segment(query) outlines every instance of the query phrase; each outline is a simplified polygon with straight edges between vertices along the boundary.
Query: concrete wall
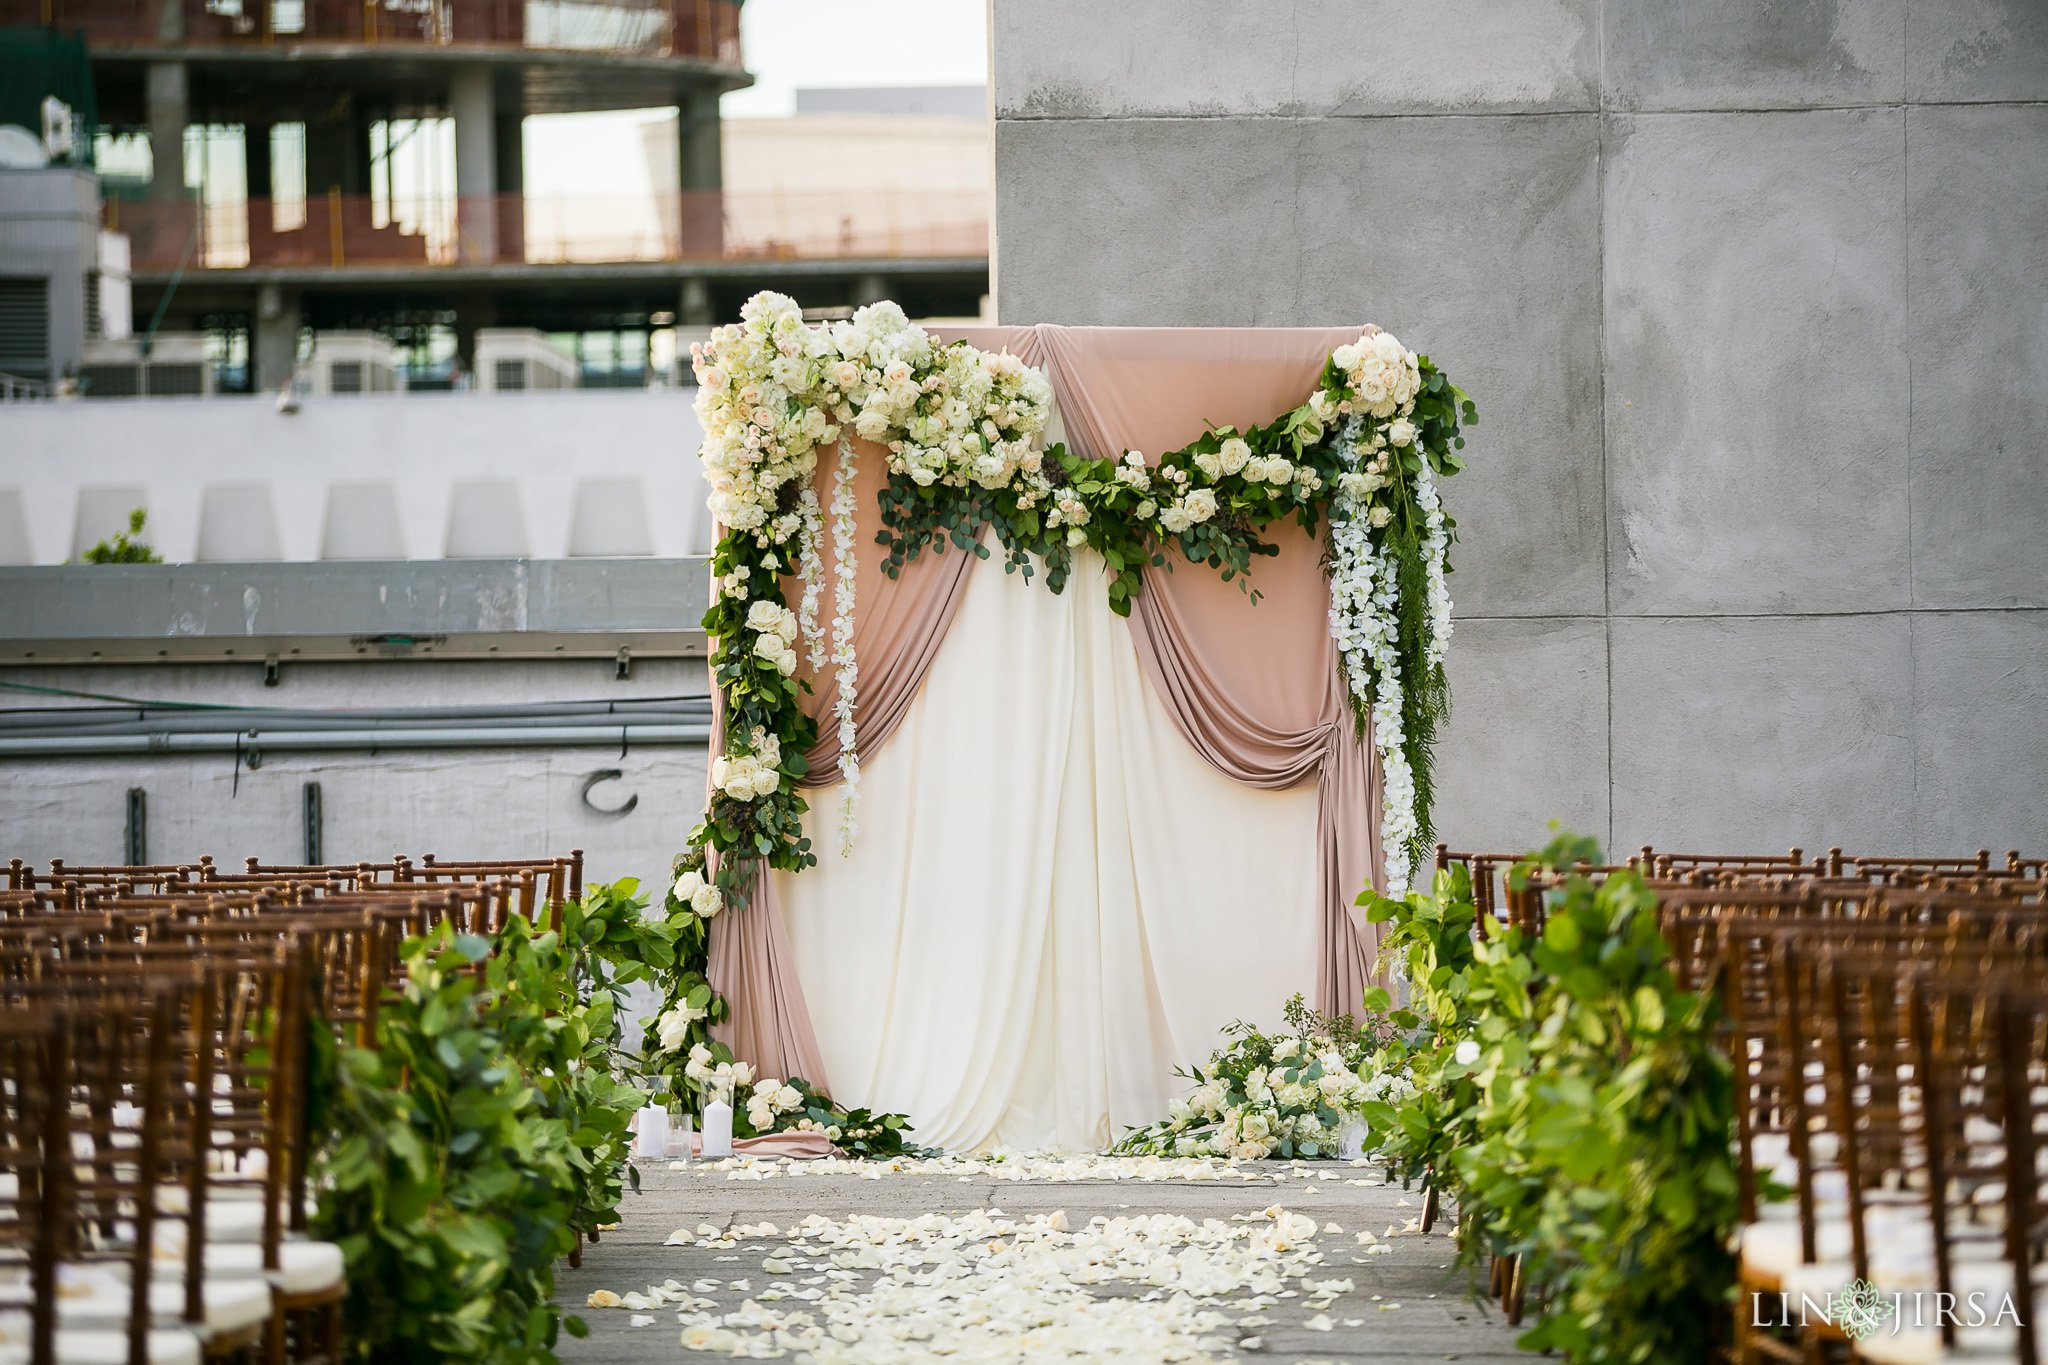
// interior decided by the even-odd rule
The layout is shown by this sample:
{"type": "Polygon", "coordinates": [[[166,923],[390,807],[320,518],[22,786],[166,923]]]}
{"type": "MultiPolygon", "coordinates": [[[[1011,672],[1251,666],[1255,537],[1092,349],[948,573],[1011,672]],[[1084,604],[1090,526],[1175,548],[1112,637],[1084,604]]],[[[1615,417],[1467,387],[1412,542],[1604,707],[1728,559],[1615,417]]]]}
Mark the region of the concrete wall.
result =
{"type": "Polygon", "coordinates": [[[692,389],[308,397],[296,413],[281,413],[270,396],[19,404],[0,410],[0,564],[62,564],[125,524],[131,507],[151,513],[146,539],[171,561],[353,560],[702,554],[711,548],[692,389]]]}
{"type": "Polygon", "coordinates": [[[1442,746],[1441,832],[1457,845],[1528,846],[1553,816],[1610,842],[1728,850],[1836,843],[1884,853],[2048,845],[2048,239],[2048,6],[2037,0],[1452,0],[1425,6],[1354,0],[1247,6],[1234,0],[994,0],[999,314],[1004,323],[1302,325],[1376,321],[1435,358],[1477,398],[1484,419],[1448,501],[1459,520],[1454,720],[1442,746]]]}
{"type": "MultiPolygon", "coordinates": [[[[621,755],[617,746],[475,751],[267,755],[255,771],[222,755],[12,760],[0,772],[0,862],[17,856],[42,866],[55,856],[77,863],[121,863],[128,788],[147,793],[148,856],[154,861],[255,857],[294,864],[303,858],[302,786],[319,782],[324,812],[323,857],[330,862],[388,858],[394,852],[460,857],[510,857],[584,849],[591,879],[631,876],[658,883],[701,812],[706,771],[703,746],[634,748],[621,755]],[[619,769],[622,777],[603,783],[582,800],[583,779],[597,769],[619,769]],[[590,805],[615,809],[637,794],[633,811],[604,815],[590,805]]],[[[707,679],[701,659],[637,662],[631,680],[615,680],[608,660],[571,662],[464,663],[421,661],[295,665],[285,670],[279,687],[263,687],[260,670],[244,665],[178,665],[135,667],[13,668],[0,673],[4,682],[154,700],[297,708],[410,707],[627,699],[704,694],[707,679]]],[[[50,705],[59,698],[16,693],[7,705],[50,705]]]]}

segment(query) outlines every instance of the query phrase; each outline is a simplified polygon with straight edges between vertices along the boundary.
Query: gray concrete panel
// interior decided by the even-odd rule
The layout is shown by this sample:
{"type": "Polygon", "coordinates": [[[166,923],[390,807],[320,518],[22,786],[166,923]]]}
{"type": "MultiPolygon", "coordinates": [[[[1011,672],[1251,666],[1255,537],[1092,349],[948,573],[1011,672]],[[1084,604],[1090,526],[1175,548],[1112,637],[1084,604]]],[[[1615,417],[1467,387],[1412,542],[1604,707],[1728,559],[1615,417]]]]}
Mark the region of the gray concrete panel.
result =
{"type": "Polygon", "coordinates": [[[1614,120],[1609,138],[1605,238],[1610,600],[1616,611],[1659,613],[1871,610],[1908,605],[1907,419],[1902,113],[1893,110],[1650,116],[1614,120]]]}
{"type": "Polygon", "coordinates": [[[1908,111],[1909,348],[1912,362],[1911,474],[1913,599],[1918,606],[2048,606],[2048,367],[2048,107],[1933,107],[1908,111]]]}
{"type": "Polygon", "coordinates": [[[0,784],[0,829],[7,831],[6,855],[44,865],[57,856],[76,863],[121,863],[127,789],[139,786],[147,797],[148,855],[155,861],[183,861],[208,853],[227,863],[252,855],[273,863],[303,860],[303,786],[310,781],[322,785],[323,857],[332,863],[432,852],[444,858],[514,857],[584,848],[587,883],[633,876],[657,888],[701,809],[706,761],[702,748],[645,748],[626,753],[579,749],[392,754],[274,754],[255,771],[212,756],[18,761],[9,765],[9,780],[0,784]],[[620,769],[621,776],[592,791],[592,800],[611,810],[638,795],[633,811],[611,817],[585,806],[580,795],[584,779],[596,769],[620,769]]]}
{"type": "Polygon", "coordinates": [[[1080,0],[1000,0],[994,7],[996,100],[998,117],[1062,119],[1143,115],[1370,114],[1484,110],[1498,112],[1581,110],[1597,107],[1599,0],[1449,0],[1428,6],[1360,5],[1354,0],[1305,0],[1293,6],[1245,4],[1238,0],[1144,0],[1112,6],[1080,0]]]}
{"type": "Polygon", "coordinates": [[[1915,727],[1915,796],[1918,810],[1919,854],[1942,856],[1990,846],[1997,855],[2015,847],[2038,856],[2048,845],[2048,811],[2041,794],[2048,785],[2048,612],[1920,612],[1912,618],[1915,727]]]}
{"type": "Polygon", "coordinates": [[[997,264],[1000,319],[1005,324],[1053,322],[1072,324],[1286,325],[1297,321],[1300,250],[1294,171],[1300,125],[1290,120],[1143,119],[1081,122],[1004,121],[997,125],[997,230],[1020,248],[1001,252],[997,264]]]}
{"type": "Polygon", "coordinates": [[[1457,550],[1453,589],[1460,611],[1476,615],[1573,614],[1603,611],[1598,125],[1592,114],[1523,118],[1404,118],[1314,121],[1302,125],[1296,204],[1302,251],[1290,324],[1375,322],[1434,359],[1480,406],[1481,422],[1471,433],[1468,470],[1446,487],[1447,506],[1469,533],[1457,550]]]}
{"type": "Polygon", "coordinates": [[[1615,620],[1612,624],[1613,845],[1623,850],[1646,844],[1711,854],[1829,846],[1890,855],[1914,850],[1913,660],[1906,614],[1865,616],[1615,620]]]}
{"type": "Polygon", "coordinates": [[[1437,837],[1462,851],[1511,852],[1542,846],[1552,821],[1605,840],[1609,829],[1606,624],[1597,618],[1464,620],[1458,623],[1448,664],[1455,706],[1437,747],[1437,837]]]}
{"type": "Polygon", "coordinates": [[[1603,77],[1608,108],[1625,110],[1798,108],[1898,102],[1904,89],[1904,0],[1800,0],[1792,5],[1769,0],[1605,0],[1603,77]]]}
{"type": "Polygon", "coordinates": [[[0,568],[0,663],[166,658],[383,656],[418,652],[605,656],[624,646],[649,653],[699,653],[705,641],[699,624],[709,592],[705,559],[506,560],[0,568]]]}
{"type": "Polygon", "coordinates": [[[1915,102],[2048,100],[2048,6],[2037,0],[1906,0],[1905,50],[1907,98],[1915,102]]]}

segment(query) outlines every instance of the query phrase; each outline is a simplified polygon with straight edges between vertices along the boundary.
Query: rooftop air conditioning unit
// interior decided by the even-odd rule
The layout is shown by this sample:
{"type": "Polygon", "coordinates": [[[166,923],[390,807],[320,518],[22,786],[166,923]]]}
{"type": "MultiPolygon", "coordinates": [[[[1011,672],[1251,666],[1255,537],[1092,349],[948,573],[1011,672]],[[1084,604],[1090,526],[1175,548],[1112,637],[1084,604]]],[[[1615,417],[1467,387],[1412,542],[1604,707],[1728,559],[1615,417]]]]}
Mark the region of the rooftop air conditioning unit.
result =
{"type": "Polygon", "coordinates": [[[211,397],[215,391],[214,368],[207,351],[207,338],[201,333],[159,333],[149,342],[146,360],[141,339],[89,338],[78,374],[83,395],[90,399],[136,397],[211,397]]]}
{"type": "Polygon", "coordinates": [[[323,397],[399,392],[406,388],[401,351],[388,340],[367,331],[327,331],[316,335],[311,366],[311,393],[323,397]]]}
{"type": "Polygon", "coordinates": [[[513,328],[479,328],[475,344],[475,368],[477,389],[492,392],[558,390],[580,387],[580,370],[576,361],[537,330],[513,328]]]}

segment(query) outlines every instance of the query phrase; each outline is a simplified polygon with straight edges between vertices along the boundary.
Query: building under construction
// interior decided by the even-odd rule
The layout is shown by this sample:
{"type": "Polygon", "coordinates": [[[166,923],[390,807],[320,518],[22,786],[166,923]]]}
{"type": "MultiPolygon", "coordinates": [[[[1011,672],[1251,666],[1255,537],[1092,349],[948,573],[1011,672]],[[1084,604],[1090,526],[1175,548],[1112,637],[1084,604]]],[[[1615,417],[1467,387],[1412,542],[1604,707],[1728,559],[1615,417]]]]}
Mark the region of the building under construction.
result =
{"type": "Polygon", "coordinates": [[[3,0],[0,25],[84,38],[96,97],[103,226],[126,237],[136,330],[210,336],[225,387],[274,388],[293,374],[315,332],[375,333],[411,353],[414,388],[472,369],[478,328],[522,328],[573,338],[610,335],[620,382],[638,382],[662,328],[697,328],[733,314],[745,294],[777,287],[822,307],[892,296],[917,315],[973,315],[988,287],[986,204],[907,206],[890,196],[728,190],[722,168],[719,95],[748,85],[734,0],[3,0]],[[531,198],[525,182],[524,120],[534,115],[666,108],[676,110],[674,187],[567,203],[531,198]]]}

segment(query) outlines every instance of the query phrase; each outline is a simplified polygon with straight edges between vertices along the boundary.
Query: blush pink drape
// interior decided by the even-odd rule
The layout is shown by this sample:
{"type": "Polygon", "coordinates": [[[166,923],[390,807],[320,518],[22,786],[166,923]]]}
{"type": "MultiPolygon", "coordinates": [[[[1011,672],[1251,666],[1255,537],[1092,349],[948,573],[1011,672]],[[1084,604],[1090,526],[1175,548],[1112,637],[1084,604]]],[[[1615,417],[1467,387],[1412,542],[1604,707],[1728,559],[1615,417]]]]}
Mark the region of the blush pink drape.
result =
{"type": "MultiPolygon", "coordinates": [[[[1257,604],[1206,567],[1148,571],[1130,626],[1141,664],[1184,736],[1216,770],[1251,786],[1280,790],[1315,777],[1320,789],[1318,1008],[1354,1010],[1372,979],[1376,937],[1351,900],[1378,873],[1380,774],[1368,737],[1356,732],[1328,632],[1321,542],[1290,522],[1265,529],[1281,554],[1254,562],[1251,580],[1263,596],[1257,604]]],[[[1304,401],[1331,349],[1357,338],[1358,329],[1200,329],[1038,327],[939,329],[942,338],[1010,352],[1050,373],[1071,448],[1096,457],[1135,448],[1153,454],[1187,444],[1211,424],[1261,425],[1304,401]]],[[[880,573],[878,494],[885,481],[881,451],[863,442],[856,480],[859,559],[855,642],[860,668],[856,714],[863,758],[876,752],[903,719],[944,639],[975,557],[955,549],[924,553],[893,582],[880,573]]],[[[708,977],[733,1010],[716,1035],[764,1075],[800,1076],[829,1089],[770,877],[759,875],[749,910],[712,921],[708,977]]],[[[832,714],[837,684],[829,673],[803,704],[821,725],[803,785],[822,786],[839,780],[839,748],[832,714]]],[[[815,479],[820,501],[829,506],[837,455],[825,450],[815,479]]],[[[821,628],[832,620],[832,577],[829,557],[819,610],[821,628]]],[[[714,705],[713,754],[720,751],[723,721],[714,705]]]]}
{"type": "MultiPolygon", "coordinates": [[[[1280,554],[1254,560],[1249,583],[1262,594],[1256,605],[1237,582],[1169,556],[1166,569],[1148,569],[1129,624],[1142,666],[1184,736],[1214,768],[1240,782],[1269,790],[1291,787],[1313,775],[1318,783],[1319,935],[1317,1007],[1331,1013],[1356,1010],[1372,978],[1378,936],[1353,901],[1381,865],[1377,821],[1381,795],[1377,761],[1354,721],[1328,628],[1329,593],[1322,565],[1323,543],[1291,521],[1268,526],[1263,533],[1280,554]]],[[[1071,448],[1096,459],[1136,449],[1152,457],[1195,440],[1211,425],[1263,425],[1305,400],[1332,350],[1358,338],[1358,329],[1205,330],[1041,327],[1071,448]]]]}
{"type": "MultiPolygon", "coordinates": [[[[887,481],[884,450],[870,442],[855,439],[855,653],[859,664],[855,716],[861,752],[874,753],[902,723],[950,625],[975,556],[954,546],[926,550],[891,580],[881,568],[886,551],[875,542],[881,526],[878,498],[887,481]]],[[[732,1012],[713,1034],[764,1076],[802,1078],[829,1092],[830,1086],[800,986],[773,878],[757,867],[746,911],[712,920],[706,976],[732,1012]]],[[[841,750],[834,715],[838,694],[838,675],[828,664],[823,678],[813,677],[807,641],[799,641],[800,673],[815,689],[803,696],[804,711],[820,723],[818,741],[806,754],[807,772],[799,785],[814,789],[839,782],[841,750]]],[[[981,349],[1010,350],[1031,365],[1042,363],[1032,329],[976,328],[947,333],[943,339],[965,338],[981,349]]],[[[819,629],[828,632],[833,618],[837,560],[828,534],[821,551],[824,562],[818,608],[819,629]]],[[[841,458],[836,447],[820,449],[814,484],[827,518],[841,458]]],[[[712,754],[722,751],[723,717],[714,690],[712,754]]],[[[803,590],[796,579],[783,583],[785,598],[794,610],[803,590]]],[[[816,827],[836,831],[836,816],[827,815],[816,827]]]]}

